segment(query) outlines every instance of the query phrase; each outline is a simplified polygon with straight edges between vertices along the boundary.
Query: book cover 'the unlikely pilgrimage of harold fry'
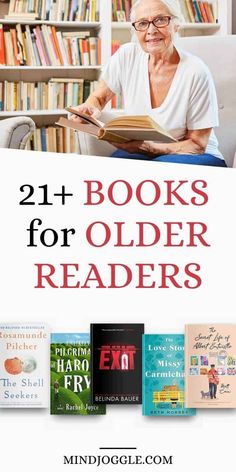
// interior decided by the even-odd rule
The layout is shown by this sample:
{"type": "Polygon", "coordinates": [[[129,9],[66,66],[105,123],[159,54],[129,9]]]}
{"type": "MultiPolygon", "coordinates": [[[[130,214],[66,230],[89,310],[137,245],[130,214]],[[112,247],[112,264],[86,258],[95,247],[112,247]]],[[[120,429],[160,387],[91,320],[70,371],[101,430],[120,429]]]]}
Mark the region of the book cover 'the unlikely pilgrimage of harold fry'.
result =
{"type": "Polygon", "coordinates": [[[186,405],[190,407],[207,408],[236,408],[236,325],[232,324],[196,324],[196,325],[186,325],[185,351],[186,381],[186,405]]]}
{"type": "Polygon", "coordinates": [[[184,334],[148,334],[143,336],[143,415],[150,416],[190,416],[195,415],[196,411],[192,408],[185,408],[185,396],[184,392],[185,388],[184,357],[184,334]]]}
{"type": "Polygon", "coordinates": [[[91,400],[90,383],[91,379],[90,370],[90,337],[88,333],[53,333],[51,336],[51,414],[82,415],[97,415],[106,413],[106,409],[105,405],[92,405],[91,400]]]}
{"type": "Polygon", "coordinates": [[[6,323],[0,325],[0,408],[46,408],[48,405],[48,389],[49,359],[49,337],[47,329],[45,325],[37,324],[18,324],[6,323]]]}

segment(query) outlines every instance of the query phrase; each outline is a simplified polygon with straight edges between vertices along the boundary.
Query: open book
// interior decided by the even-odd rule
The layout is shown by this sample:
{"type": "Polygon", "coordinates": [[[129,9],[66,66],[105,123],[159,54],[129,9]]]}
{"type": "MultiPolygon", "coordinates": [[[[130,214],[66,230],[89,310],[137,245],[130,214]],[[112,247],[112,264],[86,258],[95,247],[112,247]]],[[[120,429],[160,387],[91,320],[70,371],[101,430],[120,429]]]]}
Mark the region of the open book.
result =
{"type": "Polygon", "coordinates": [[[57,124],[61,126],[66,127],[92,135],[98,139],[112,142],[123,143],[132,140],[142,140],[155,141],[167,143],[177,141],[169,133],[160,126],[150,117],[145,115],[135,116],[120,116],[112,120],[105,124],[89,115],[79,112],[75,109],[69,107],[65,109],[79,117],[81,121],[76,121],[62,117],[58,120],[57,124]]]}

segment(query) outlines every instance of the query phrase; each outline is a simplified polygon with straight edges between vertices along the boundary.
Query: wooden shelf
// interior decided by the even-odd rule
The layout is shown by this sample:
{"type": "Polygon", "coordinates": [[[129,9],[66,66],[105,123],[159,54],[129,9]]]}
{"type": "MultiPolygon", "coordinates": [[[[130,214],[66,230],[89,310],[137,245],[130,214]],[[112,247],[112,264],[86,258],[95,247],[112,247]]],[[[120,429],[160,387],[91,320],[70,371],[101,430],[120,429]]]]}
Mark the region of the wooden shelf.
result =
{"type": "Polygon", "coordinates": [[[98,66],[0,66],[0,70],[15,70],[19,71],[34,70],[66,70],[100,70],[102,66],[100,65],[98,66]]]}
{"type": "Polygon", "coordinates": [[[100,22],[91,22],[59,21],[55,21],[31,20],[23,19],[19,20],[15,19],[0,19],[0,24],[11,25],[19,24],[26,25],[49,25],[62,28],[71,28],[80,30],[83,29],[98,29],[102,26],[100,22]]]}
{"type": "Polygon", "coordinates": [[[216,31],[220,30],[221,26],[220,23],[184,23],[179,26],[180,30],[190,29],[193,30],[209,30],[216,31]]]}
{"type": "Polygon", "coordinates": [[[1,111],[0,114],[0,118],[5,118],[15,116],[47,116],[64,115],[68,115],[68,112],[64,109],[59,109],[57,110],[33,110],[13,111],[1,111]]]}

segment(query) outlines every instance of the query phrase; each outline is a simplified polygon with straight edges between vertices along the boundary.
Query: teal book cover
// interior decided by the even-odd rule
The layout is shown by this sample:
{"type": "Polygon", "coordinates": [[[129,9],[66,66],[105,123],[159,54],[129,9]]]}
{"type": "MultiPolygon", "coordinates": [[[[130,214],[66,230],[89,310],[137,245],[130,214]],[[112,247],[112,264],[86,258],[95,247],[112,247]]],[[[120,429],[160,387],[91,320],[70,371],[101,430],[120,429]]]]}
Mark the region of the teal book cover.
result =
{"type": "Polygon", "coordinates": [[[106,405],[92,405],[91,398],[90,384],[91,380],[90,369],[90,337],[88,333],[51,333],[51,365],[50,369],[51,385],[51,414],[78,415],[97,415],[106,413],[106,405]]]}
{"type": "Polygon", "coordinates": [[[143,373],[142,377],[143,381],[143,415],[150,416],[191,416],[196,414],[196,410],[192,408],[184,408],[184,400],[185,376],[184,371],[184,335],[180,334],[148,334],[142,336],[143,346],[143,373]]]}

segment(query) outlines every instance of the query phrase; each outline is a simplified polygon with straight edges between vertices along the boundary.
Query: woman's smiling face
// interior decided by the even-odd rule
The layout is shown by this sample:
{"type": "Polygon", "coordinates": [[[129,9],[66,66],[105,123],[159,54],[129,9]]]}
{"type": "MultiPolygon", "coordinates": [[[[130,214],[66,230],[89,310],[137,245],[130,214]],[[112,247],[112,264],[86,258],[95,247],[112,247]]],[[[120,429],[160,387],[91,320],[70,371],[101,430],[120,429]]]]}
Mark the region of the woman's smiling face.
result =
{"type": "Polygon", "coordinates": [[[158,17],[171,17],[171,19],[168,25],[164,27],[158,28],[151,23],[146,31],[136,31],[137,36],[140,44],[144,51],[152,55],[158,55],[162,54],[169,49],[169,47],[172,45],[174,33],[178,30],[176,26],[173,22],[170,12],[166,5],[160,0],[151,0],[147,2],[143,1],[136,7],[135,12],[135,22],[142,20],[147,20],[151,21],[158,17]]]}

